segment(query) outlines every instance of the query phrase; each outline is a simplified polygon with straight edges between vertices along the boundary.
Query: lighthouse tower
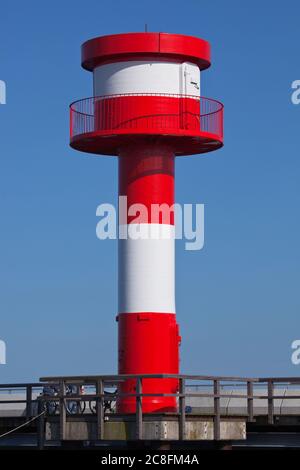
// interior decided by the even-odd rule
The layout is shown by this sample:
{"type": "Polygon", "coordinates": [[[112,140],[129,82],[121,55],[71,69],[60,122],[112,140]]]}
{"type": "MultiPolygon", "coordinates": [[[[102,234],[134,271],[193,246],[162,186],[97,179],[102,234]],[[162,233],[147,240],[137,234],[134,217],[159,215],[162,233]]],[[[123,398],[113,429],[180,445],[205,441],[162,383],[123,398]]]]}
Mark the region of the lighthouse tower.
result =
{"type": "MultiPolygon", "coordinates": [[[[82,45],[82,67],[93,73],[93,97],[74,102],[70,107],[70,144],[74,149],[95,154],[118,156],[120,205],[126,205],[128,210],[119,225],[118,322],[118,374],[178,374],[180,335],[175,313],[174,260],[175,235],[174,218],[174,170],[175,156],[198,154],[218,149],[223,145],[223,105],[215,100],[202,97],[200,93],[201,72],[210,66],[210,44],[199,38],[175,34],[157,33],[129,33],[99,37],[89,40],[82,45]]],[[[177,392],[177,380],[172,378],[160,379],[148,378],[143,380],[143,394],[161,393],[170,394],[177,392]]],[[[143,401],[143,412],[173,411],[177,408],[174,396],[144,396],[143,401]]],[[[118,401],[118,411],[128,413],[135,412],[135,397],[125,396],[118,401]]],[[[135,381],[128,379],[121,385],[121,391],[128,394],[135,393],[135,381]]]]}

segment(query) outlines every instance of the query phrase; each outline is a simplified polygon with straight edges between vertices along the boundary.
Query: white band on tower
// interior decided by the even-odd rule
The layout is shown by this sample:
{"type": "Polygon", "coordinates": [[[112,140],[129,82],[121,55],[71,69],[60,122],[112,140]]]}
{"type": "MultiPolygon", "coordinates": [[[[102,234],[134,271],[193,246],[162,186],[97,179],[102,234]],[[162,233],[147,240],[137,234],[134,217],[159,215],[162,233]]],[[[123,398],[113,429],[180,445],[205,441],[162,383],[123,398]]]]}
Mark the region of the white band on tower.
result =
{"type": "Polygon", "coordinates": [[[162,235],[156,239],[156,234],[150,238],[142,239],[133,239],[119,240],[119,313],[126,313],[150,312],[163,313],[175,313],[174,265],[175,237],[175,229],[174,225],[159,224],[140,224],[143,232],[153,233],[153,226],[162,235]]]}
{"type": "Polygon", "coordinates": [[[187,62],[182,63],[158,61],[127,61],[123,62],[117,62],[102,65],[94,69],[94,96],[105,96],[118,94],[159,93],[173,94],[178,95],[178,94],[200,96],[200,70],[197,65],[187,62]]]}

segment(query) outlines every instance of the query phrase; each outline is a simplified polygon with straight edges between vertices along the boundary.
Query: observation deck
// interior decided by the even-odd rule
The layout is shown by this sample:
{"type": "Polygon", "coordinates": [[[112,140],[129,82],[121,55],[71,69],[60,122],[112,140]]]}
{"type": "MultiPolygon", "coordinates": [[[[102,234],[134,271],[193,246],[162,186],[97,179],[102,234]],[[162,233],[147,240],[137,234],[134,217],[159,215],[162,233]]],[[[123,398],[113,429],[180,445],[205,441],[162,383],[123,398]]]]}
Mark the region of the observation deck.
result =
{"type": "Polygon", "coordinates": [[[141,93],[131,94],[123,94],[92,97],[73,102],[70,106],[70,144],[72,148],[83,152],[106,155],[118,155],[121,147],[133,143],[154,141],[170,145],[176,155],[186,155],[206,153],[217,149],[223,146],[223,104],[213,99],[191,95],[184,95],[149,93],[141,93]]]}

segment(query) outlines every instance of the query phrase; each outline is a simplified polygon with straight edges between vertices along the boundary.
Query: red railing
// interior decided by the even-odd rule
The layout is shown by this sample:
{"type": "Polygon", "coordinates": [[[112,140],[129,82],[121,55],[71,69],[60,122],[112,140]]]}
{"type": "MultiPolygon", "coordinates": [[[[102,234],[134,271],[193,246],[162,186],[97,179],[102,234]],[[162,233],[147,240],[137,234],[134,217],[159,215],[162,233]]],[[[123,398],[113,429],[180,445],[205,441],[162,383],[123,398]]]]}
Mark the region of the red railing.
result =
{"type": "Polygon", "coordinates": [[[216,135],[222,142],[223,138],[223,103],[208,98],[185,95],[163,94],[145,94],[127,94],[92,97],[77,101],[70,105],[70,134],[71,138],[84,134],[97,132],[102,133],[118,133],[118,131],[141,132],[164,132],[189,131],[197,133],[207,133],[216,135]]]}

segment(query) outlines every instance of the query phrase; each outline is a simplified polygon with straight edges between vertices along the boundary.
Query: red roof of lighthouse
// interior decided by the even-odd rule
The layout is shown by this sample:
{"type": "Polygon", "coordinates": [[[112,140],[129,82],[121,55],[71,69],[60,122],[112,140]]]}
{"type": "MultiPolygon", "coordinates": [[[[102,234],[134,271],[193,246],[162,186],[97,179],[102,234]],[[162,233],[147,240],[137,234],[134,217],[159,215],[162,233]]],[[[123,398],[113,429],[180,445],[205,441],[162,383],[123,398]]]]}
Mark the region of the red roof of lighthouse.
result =
{"type": "Polygon", "coordinates": [[[162,57],[180,61],[189,61],[198,65],[202,71],[210,66],[210,44],[206,41],[196,37],[176,34],[162,33],[145,33],[129,33],[103,36],[94,38],[83,43],[81,51],[82,59],[82,67],[90,71],[101,64],[123,60],[144,59],[150,58],[157,59],[162,57]]]}

